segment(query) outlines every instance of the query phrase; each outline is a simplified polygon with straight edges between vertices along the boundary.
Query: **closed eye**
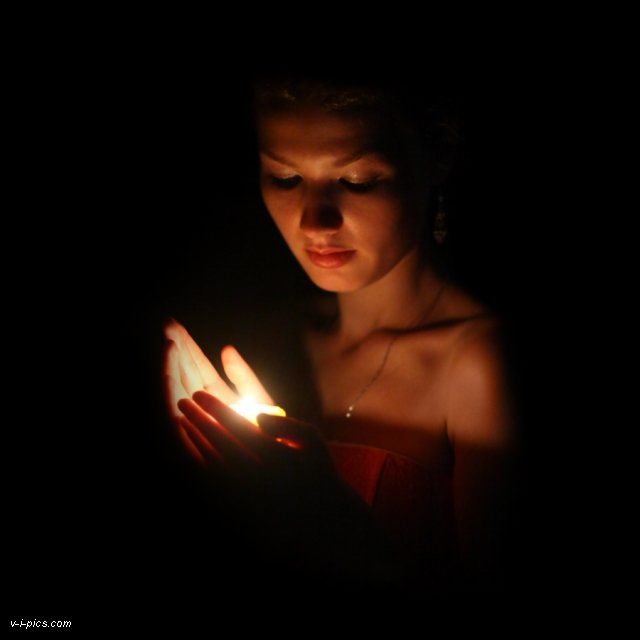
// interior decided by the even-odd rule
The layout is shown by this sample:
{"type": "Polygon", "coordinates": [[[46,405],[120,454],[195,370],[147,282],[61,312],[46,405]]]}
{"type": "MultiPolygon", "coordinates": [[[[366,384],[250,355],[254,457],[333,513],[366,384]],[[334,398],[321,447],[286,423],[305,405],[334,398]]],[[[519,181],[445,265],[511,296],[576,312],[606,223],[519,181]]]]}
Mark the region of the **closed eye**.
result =
{"type": "MultiPolygon", "coordinates": [[[[376,185],[378,181],[377,178],[366,182],[351,182],[345,179],[340,179],[341,184],[351,191],[357,193],[363,193],[372,190],[376,185]]],[[[301,176],[294,176],[287,178],[281,178],[274,176],[270,176],[271,183],[279,189],[288,190],[295,188],[300,182],[302,180],[301,176]]]]}
{"type": "Polygon", "coordinates": [[[271,176],[270,178],[273,185],[281,189],[285,189],[285,190],[294,188],[300,182],[301,178],[300,176],[294,176],[287,178],[279,178],[275,176],[271,176]]]}
{"type": "Polygon", "coordinates": [[[369,180],[371,181],[357,183],[348,181],[344,179],[341,179],[340,182],[346,187],[350,190],[357,193],[363,193],[372,190],[375,186],[378,181],[377,179],[369,180]]]}

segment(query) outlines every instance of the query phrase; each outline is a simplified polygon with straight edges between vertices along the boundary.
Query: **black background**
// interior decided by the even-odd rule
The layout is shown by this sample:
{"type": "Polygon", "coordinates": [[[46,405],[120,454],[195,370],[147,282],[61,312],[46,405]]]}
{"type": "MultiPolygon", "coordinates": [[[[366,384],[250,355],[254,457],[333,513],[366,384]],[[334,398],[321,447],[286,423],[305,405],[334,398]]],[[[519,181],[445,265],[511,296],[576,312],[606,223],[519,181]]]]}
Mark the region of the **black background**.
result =
{"type": "MultiPolygon", "coordinates": [[[[287,574],[267,575],[230,529],[203,514],[201,501],[170,441],[159,414],[157,379],[161,319],[169,313],[185,323],[214,359],[223,343],[241,343],[252,323],[236,324],[267,304],[306,292],[309,286],[260,202],[255,176],[255,155],[248,123],[247,80],[252,65],[141,53],[120,58],[101,56],[72,65],[39,55],[29,74],[16,73],[12,132],[17,137],[11,177],[16,187],[11,230],[4,235],[7,369],[12,383],[6,420],[9,498],[5,541],[13,616],[52,617],[88,621],[107,615],[206,614],[241,609],[247,600],[286,607],[292,602],[321,602],[324,610],[345,602],[308,584],[303,595],[287,574]]],[[[513,600],[525,603],[561,588],[556,559],[565,542],[557,524],[563,498],[555,450],[567,423],[562,411],[552,407],[560,360],[552,346],[558,318],[548,312],[566,292],[551,221],[555,185],[541,169],[549,155],[545,100],[534,73],[477,73],[457,77],[453,89],[464,98],[467,144],[454,181],[456,205],[451,235],[457,274],[474,293],[497,307],[509,320],[514,376],[523,415],[525,455],[520,503],[512,550],[513,600]]]]}

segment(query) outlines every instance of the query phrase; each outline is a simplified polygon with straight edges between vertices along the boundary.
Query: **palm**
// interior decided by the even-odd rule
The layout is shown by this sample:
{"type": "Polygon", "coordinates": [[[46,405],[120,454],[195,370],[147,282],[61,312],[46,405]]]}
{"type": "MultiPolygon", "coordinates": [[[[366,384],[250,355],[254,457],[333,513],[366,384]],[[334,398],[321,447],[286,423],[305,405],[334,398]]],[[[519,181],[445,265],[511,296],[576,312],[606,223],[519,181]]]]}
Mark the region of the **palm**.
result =
{"type": "Polygon", "coordinates": [[[167,340],[164,356],[165,394],[172,415],[177,419],[182,415],[177,406],[179,399],[191,397],[197,391],[205,391],[219,398],[227,404],[237,402],[240,396],[251,396],[256,403],[273,405],[273,400],[251,368],[234,347],[228,345],[221,351],[221,359],[225,373],[234,386],[235,390],[228,385],[184,327],[172,318],[164,325],[164,335],[167,340]]]}

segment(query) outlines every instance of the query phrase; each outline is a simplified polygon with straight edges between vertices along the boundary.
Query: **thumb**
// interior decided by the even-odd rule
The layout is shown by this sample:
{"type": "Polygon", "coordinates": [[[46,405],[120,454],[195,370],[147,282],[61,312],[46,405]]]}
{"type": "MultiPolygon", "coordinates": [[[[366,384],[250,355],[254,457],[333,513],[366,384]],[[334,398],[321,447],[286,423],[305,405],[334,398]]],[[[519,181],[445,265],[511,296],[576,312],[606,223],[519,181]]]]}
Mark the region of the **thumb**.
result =
{"type": "Polygon", "coordinates": [[[278,440],[281,439],[285,441],[284,443],[295,448],[300,448],[309,442],[312,436],[313,426],[293,418],[273,415],[264,413],[259,413],[256,418],[257,422],[264,433],[273,437],[278,440]]]}
{"type": "Polygon", "coordinates": [[[233,345],[226,345],[221,352],[221,361],[226,375],[236,388],[239,395],[245,395],[253,397],[257,402],[265,404],[274,404],[273,400],[264,388],[257,376],[243,357],[233,345]]]}

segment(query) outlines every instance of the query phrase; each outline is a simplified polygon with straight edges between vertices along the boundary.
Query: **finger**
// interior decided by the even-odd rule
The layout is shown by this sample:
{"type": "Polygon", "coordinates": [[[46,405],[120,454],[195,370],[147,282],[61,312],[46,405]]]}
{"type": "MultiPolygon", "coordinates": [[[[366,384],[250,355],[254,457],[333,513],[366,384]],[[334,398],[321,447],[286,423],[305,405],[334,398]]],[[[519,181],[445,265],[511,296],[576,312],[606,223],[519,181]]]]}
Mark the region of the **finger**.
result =
{"type": "Polygon", "coordinates": [[[232,464],[242,464],[259,462],[257,455],[247,448],[239,438],[205,411],[191,399],[183,399],[178,404],[179,408],[190,422],[195,426],[221,456],[223,460],[227,461],[232,464]]]}
{"type": "Polygon", "coordinates": [[[305,422],[300,421],[290,417],[279,416],[263,413],[257,415],[257,422],[264,433],[276,439],[280,438],[292,441],[302,446],[310,444],[312,440],[317,439],[319,435],[315,426],[305,422]]]}
{"type": "Polygon", "coordinates": [[[222,459],[221,455],[203,435],[201,431],[196,427],[183,415],[180,419],[179,424],[179,429],[181,433],[181,438],[187,450],[197,459],[203,464],[212,462],[221,463],[222,459]]]}
{"type": "Polygon", "coordinates": [[[179,380],[179,354],[176,342],[172,340],[166,340],[164,345],[163,358],[163,372],[165,375],[172,376],[179,380]]]}
{"type": "Polygon", "coordinates": [[[184,387],[190,396],[198,390],[204,389],[204,384],[196,365],[187,349],[181,348],[183,349],[179,349],[179,357],[181,380],[184,387]]]}
{"type": "Polygon", "coordinates": [[[205,384],[199,369],[194,360],[185,342],[186,330],[173,319],[168,319],[164,325],[164,334],[167,339],[172,341],[177,344],[181,371],[181,382],[191,396],[196,390],[204,388],[205,384]]]}
{"type": "Polygon", "coordinates": [[[191,458],[193,459],[201,466],[205,466],[205,458],[188,434],[184,426],[178,423],[178,435],[185,449],[191,458]]]}
{"type": "Polygon", "coordinates": [[[228,345],[223,348],[221,355],[221,360],[226,374],[236,387],[238,394],[253,397],[257,403],[266,404],[274,404],[273,400],[263,386],[254,372],[234,346],[228,345]]]}
{"type": "Polygon", "coordinates": [[[178,322],[173,318],[169,318],[165,321],[164,328],[165,336],[169,337],[177,342],[180,348],[188,351],[195,365],[202,380],[204,386],[212,383],[212,377],[206,366],[207,363],[211,369],[212,366],[188,332],[185,327],[178,322]]]}
{"type": "MultiPolygon", "coordinates": [[[[181,430],[184,434],[184,438],[190,443],[189,453],[194,451],[198,452],[192,454],[200,468],[205,471],[208,479],[213,481],[217,486],[221,487],[228,486],[231,481],[234,486],[238,481],[237,475],[232,472],[239,469],[227,465],[220,454],[203,435],[201,431],[184,416],[182,418],[181,430]]],[[[186,442],[184,446],[189,446],[186,442]]]]}
{"type": "Polygon", "coordinates": [[[184,347],[188,350],[200,373],[203,383],[203,387],[214,387],[226,401],[234,402],[236,395],[218,373],[208,358],[197,343],[186,330],[183,326],[182,329],[184,347]]]}
{"type": "Polygon", "coordinates": [[[201,388],[207,389],[210,388],[214,394],[219,396],[222,400],[228,403],[232,403],[237,399],[235,393],[218,373],[212,364],[195,341],[188,332],[185,327],[172,318],[168,318],[165,322],[164,328],[165,336],[177,342],[179,349],[188,353],[198,372],[202,383],[201,388]]]}
{"type": "Polygon", "coordinates": [[[300,442],[296,440],[289,438],[280,436],[273,438],[276,442],[285,446],[292,449],[299,450],[304,448],[304,445],[300,442]]]}
{"type": "Polygon", "coordinates": [[[202,391],[194,394],[193,399],[202,409],[235,435],[238,439],[254,450],[262,452],[266,444],[267,444],[261,429],[245,418],[213,395],[202,391]]]}
{"type": "Polygon", "coordinates": [[[210,465],[212,461],[221,464],[221,457],[219,453],[207,439],[202,435],[201,431],[192,425],[185,417],[178,407],[179,400],[190,398],[182,384],[180,377],[180,356],[178,346],[173,340],[169,340],[165,345],[163,366],[165,387],[165,397],[170,416],[175,426],[180,440],[191,457],[202,466],[210,465]]]}
{"type": "Polygon", "coordinates": [[[185,399],[189,397],[186,391],[179,380],[175,380],[172,376],[165,376],[165,392],[167,404],[167,408],[170,416],[174,420],[179,418],[182,415],[179,410],[178,403],[181,399],[185,399]]]}
{"type": "Polygon", "coordinates": [[[174,419],[179,419],[182,415],[178,408],[177,404],[180,399],[190,397],[184,388],[181,381],[179,362],[179,355],[176,343],[172,341],[168,341],[165,345],[163,370],[164,392],[165,402],[169,415],[174,419]]]}

